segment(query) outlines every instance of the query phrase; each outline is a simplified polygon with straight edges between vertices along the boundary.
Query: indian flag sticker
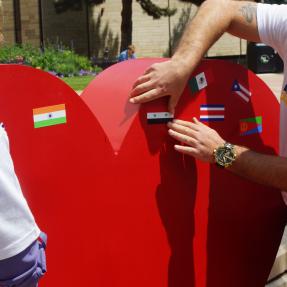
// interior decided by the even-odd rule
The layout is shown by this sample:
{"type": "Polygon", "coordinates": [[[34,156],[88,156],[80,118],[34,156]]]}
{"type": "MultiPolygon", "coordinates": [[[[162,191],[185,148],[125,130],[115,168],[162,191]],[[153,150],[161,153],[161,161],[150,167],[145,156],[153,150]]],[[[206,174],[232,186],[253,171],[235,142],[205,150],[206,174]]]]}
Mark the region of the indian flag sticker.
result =
{"type": "Polygon", "coordinates": [[[33,109],[34,128],[40,128],[55,125],[61,124],[65,124],[67,122],[66,117],[66,113],[65,104],[61,104],[59,105],[50,106],[39,108],[33,109]]]}

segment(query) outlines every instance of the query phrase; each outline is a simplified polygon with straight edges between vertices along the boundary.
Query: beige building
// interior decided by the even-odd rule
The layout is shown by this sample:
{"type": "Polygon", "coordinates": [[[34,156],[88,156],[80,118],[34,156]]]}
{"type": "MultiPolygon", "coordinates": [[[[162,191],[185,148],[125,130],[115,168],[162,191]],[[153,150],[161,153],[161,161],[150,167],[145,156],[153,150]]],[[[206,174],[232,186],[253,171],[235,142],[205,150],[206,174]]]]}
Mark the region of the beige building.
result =
{"type": "MultiPolygon", "coordinates": [[[[108,47],[112,56],[118,55],[120,43],[121,11],[121,1],[110,0],[106,0],[104,4],[88,8],[83,4],[75,11],[70,10],[57,15],[53,0],[28,0],[24,1],[16,0],[2,0],[3,10],[3,31],[6,43],[30,43],[39,47],[41,42],[59,45],[63,45],[74,48],[79,53],[97,57],[102,57],[104,48],[108,47]]],[[[196,7],[188,3],[183,3],[176,0],[153,0],[157,4],[165,8],[169,3],[170,8],[176,8],[177,12],[174,16],[166,17],[156,20],[146,14],[137,2],[133,0],[133,44],[137,47],[137,57],[160,57],[169,55],[169,46],[177,41],[187,20],[193,17],[196,11],[196,7]]],[[[225,35],[208,51],[207,56],[233,56],[244,55],[246,52],[246,42],[238,39],[229,35],[225,35]]]]}

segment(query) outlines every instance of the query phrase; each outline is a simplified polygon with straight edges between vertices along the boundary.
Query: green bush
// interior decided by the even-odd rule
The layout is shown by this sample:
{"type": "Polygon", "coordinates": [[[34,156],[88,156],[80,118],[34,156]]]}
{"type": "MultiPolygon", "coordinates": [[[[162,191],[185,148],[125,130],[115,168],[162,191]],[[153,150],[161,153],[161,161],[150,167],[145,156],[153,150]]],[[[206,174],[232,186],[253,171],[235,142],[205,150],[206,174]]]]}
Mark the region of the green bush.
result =
{"type": "Polygon", "coordinates": [[[57,49],[50,45],[46,47],[43,51],[30,45],[26,45],[18,46],[20,45],[10,46],[6,45],[0,48],[0,63],[10,63],[25,64],[33,67],[40,68],[44,70],[52,73],[59,76],[67,76],[80,75],[92,73],[97,73],[101,71],[101,68],[92,66],[92,65],[88,58],[77,54],[75,52],[65,48],[57,49]]]}

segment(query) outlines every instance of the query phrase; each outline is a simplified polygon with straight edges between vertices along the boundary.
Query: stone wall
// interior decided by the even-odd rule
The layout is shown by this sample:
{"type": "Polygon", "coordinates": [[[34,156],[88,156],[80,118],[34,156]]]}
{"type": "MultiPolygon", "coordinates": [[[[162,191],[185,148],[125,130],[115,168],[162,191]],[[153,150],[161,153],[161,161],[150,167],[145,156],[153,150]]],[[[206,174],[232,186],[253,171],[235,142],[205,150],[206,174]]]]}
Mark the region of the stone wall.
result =
{"type": "Polygon", "coordinates": [[[3,12],[3,19],[1,22],[3,23],[3,27],[4,43],[14,43],[15,41],[14,22],[14,18],[13,1],[11,0],[2,0],[3,12]]]}
{"type": "Polygon", "coordinates": [[[40,44],[40,30],[39,15],[39,11],[38,0],[31,0],[27,1],[20,1],[21,15],[22,35],[22,39],[23,43],[29,43],[35,46],[39,46],[40,44]]]}
{"type": "MultiPolygon", "coordinates": [[[[177,13],[170,18],[166,17],[156,20],[144,13],[144,12],[138,3],[134,0],[133,7],[133,43],[136,47],[137,51],[136,52],[138,57],[160,57],[168,53],[169,47],[169,20],[170,22],[171,38],[175,34],[179,34],[180,27],[184,24],[182,20],[187,13],[189,13],[191,19],[195,14],[197,9],[196,6],[186,3],[182,3],[177,0],[170,0],[170,8],[177,8],[177,13]]],[[[92,16],[94,23],[101,13],[102,15],[102,30],[107,23],[114,35],[120,35],[121,15],[121,1],[105,0],[107,1],[103,4],[94,8],[92,16]]],[[[226,34],[208,51],[207,56],[213,56],[238,55],[246,53],[246,41],[241,41],[235,37],[226,34]]],[[[168,2],[167,0],[163,1],[155,0],[154,2],[163,7],[167,6],[168,2]]]]}
{"type": "Polygon", "coordinates": [[[88,47],[87,27],[86,14],[85,6],[84,5],[78,10],[73,11],[71,10],[61,13],[57,14],[52,0],[42,0],[42,7],[43,29],[43,37],[46,44],[49,42],[53,44],[59,45],[63,45],[68,47],[73,48],[78,52],[82,54],[86,54],[88,47]]]}
{"type": "MultiPolygon", "coordinates": [[[[30,0],[28,1],[20,1],[20,6],[22,33],[22,39],[23,43],[29,43],[36,46],[39,46],[40,42],[39,14],[38,7],[38,0],[30,0]]],[[[15,32],[14,13],[13,0],[2,0],[3,10],[3,31],[5,42],[9,44],[15,43],[15,32]]]]}
{"type": "MultiPolygon", "coordinates": [[[[84,4],[81,9],[74,11],[68,11],[61,14],[57,14],[54,8],[53,1],[49,0],[42,0],[43,36],[45,42],[60,43],[73,48],[78,52],[82,54],[87,54],[89,43],[91,55],[98,57],[102,57],[104,48],[107,47],[111,50],[113,55],[118,54],[119,40],[120,40],[121,12],[122,6],[121,1],[106,0],[104,4],[96,6],[87,11],[84,4]],[[87,25],[87,12],[90,18],[89,27],[87,25]],[[90,32],[89,37],[87,33],[88,27],[90,32]]],[[[136,52],[138,57],[161,57],[169,54],[169,42],[171,37],[173,43],[178,38],[187,19],[187,16],[193,17],[196,12],[196,6],[176,0],[170,0],[170,8],[177,8],[177,13],[171,17],[166,17],[156,20],[146,14],[137,2],[133,0],[133,43],[136,47],[136,52]]],[[[40,41],[40,25],[38,0],[21,1],[22,39],[23,43],[30,43],[39,47],[40,41]]],[[[230,35],[224,35],[207,53],[208,56],[217,56],[238,55],[246,53],[246,41],[242,41],[230,35]]],[[[13,0],[2,0],[3,4],[4,17],[3,22],[3,32],[7,43],[15,43],[13,0]]],[[[168,0],[154,0],[155,3],[163,7],[168,6],[168,0]]]]}

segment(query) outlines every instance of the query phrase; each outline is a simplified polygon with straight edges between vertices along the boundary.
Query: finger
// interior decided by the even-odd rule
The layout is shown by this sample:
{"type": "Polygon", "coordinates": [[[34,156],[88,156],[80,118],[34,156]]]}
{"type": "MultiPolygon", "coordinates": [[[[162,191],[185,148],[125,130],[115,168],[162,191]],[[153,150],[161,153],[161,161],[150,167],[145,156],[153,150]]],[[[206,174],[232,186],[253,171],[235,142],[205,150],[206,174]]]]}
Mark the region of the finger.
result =
{"type": "Polygon", "coordinates": [[[168,105],[168,111],[172,114],[176,113],[175,112],[175,108],[179,100],[179,98],[174,96],[170,96],[170,97],[168,105]]]}
{"type": "Polygon", "coordinates": [[[201,122],[195,117],[193,117],[193,122],[197,125],[203,125],[206,126],[201,122]]]}
{"type": "Polygon", "coordinates": [[[190,146],[195,146],[196,142],[194,138],[191,137],[184,134],[182,134],[171,129],[169,130],[168,131],[169,135],[176,140],[182,143],[186,144],[190,146]]]}
{"type": "Polygon", "coordinates": [[[144,75],[142,76],[141,76],[137,79],[133,85],[132,89],[134,89],[138,86],[144,83],[149,81],[150,79],[150,75],[144,75]]]}
{"type": "Polygon", "coordinates": [[[175,144],[174,149],[177,151],[183,154],[184,154],[195,157],[196,159],[198,156],[198,152],[195,148],[188,146],[176,145],[175,144]]]}
{"type": "Polygon", "coordinates": [[[146,75],[152,72],[153,70],[154,72],[154,65],[151,66],[145,70],[144,75],[146,75]]]}
{"type": "Polygon", "coordinates": [[[133,98],[141,95],[154,88],[152,83],[150,82],[146,82],[144,83],[143,83],[139,85],[134,89],[131,92],[130,96],[133,98]]]}
{"type": "Polygon", "coordinates": [[[189,136],[193,138],[195,137],[195,131],[187,126],[182,125],[174,123],[169,123],[168,126],[171,130],[175,131],[181,134],[189,136]]]}
{"type": "Polygon", "coordinates": [[[137,104],[148,102],[156,99],[161,97],[162,96],[158,89],[152,89],[147,92],[144,93],[139,96],[131,98],[130,99],[129,101],[132,103],[137,104]]]}
{"type": "Polygon", "coordinates": [[[194,130],[198,130],[197,126],[195,125],[197,124],[192,123],[192,122],[180,120],[178,119],[174,119],[172,123],[170,124],[174,123],[175,124],[184,126],[194,130]]]}

